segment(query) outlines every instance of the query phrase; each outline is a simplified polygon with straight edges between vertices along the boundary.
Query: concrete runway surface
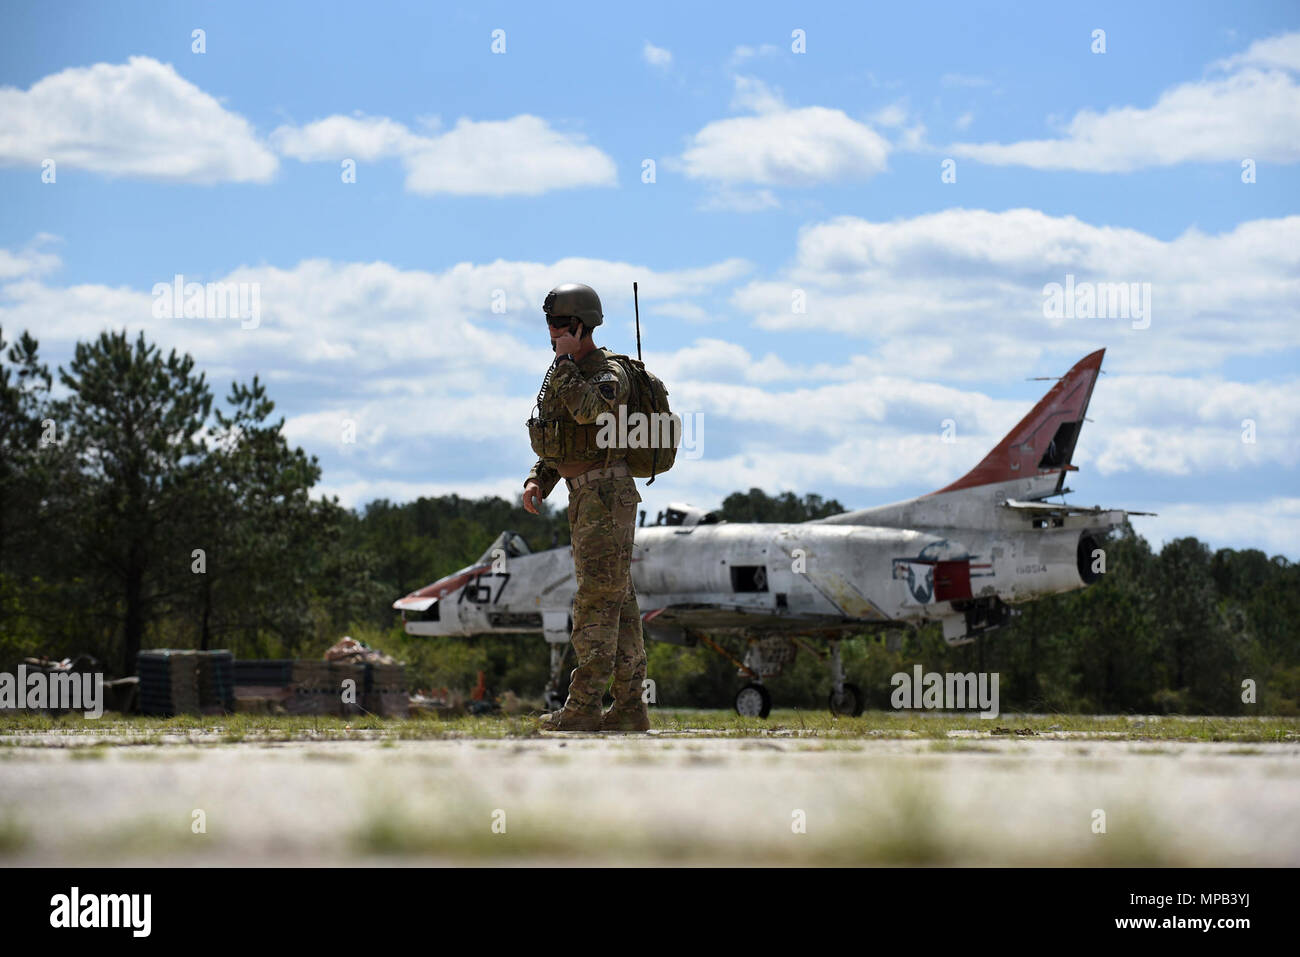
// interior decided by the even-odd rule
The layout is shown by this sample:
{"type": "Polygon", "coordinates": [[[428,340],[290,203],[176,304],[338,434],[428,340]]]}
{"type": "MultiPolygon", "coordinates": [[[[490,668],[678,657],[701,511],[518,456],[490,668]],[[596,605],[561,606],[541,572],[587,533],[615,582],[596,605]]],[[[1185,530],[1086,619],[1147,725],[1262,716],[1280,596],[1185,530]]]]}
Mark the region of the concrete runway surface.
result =
{"type": "Polygon", "coordinates": [[[51,747],[6,747],[0,754],[0,864],[19,865],[605,864],[610,865],[1300,865],[1300,745],[1114,741],[1098,738],[1025,739],[956,734],[945,739],[834,740],[786,735],[739,738],[687,734],[607,737],[580,735],[498,739],[238,742],[193,735],[159,746],[66,747],[57,733],[35,732],[26,741],[51,747]]]}

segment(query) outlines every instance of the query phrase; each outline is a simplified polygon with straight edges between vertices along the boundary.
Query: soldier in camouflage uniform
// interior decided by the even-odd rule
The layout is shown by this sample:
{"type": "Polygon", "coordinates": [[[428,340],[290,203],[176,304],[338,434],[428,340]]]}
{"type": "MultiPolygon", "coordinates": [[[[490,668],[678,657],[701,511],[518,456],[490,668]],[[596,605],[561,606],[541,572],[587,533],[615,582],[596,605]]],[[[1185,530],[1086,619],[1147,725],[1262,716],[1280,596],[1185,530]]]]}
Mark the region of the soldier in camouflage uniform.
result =
{"type": "Polygon", "coordinates": [[[604,321],[599,298],[589,286],[571,283],[558,286],[547,295],[544,307],[556,356],[538,401],[538,417],[529,422],[530,438],[539,457],[524,484],[523,507],[533,513],[562,477],[569,488],[568,514],[577,587],[573,605],[572,641],[577,658],[564,708],[542,716],[542,728],[554,730],[646,731],[649,727],[648,711],[641,697],[646,665],[640,614],[630,575],[636,508],[641,499],[624,459],[626,450],[598,440],[597,417],[628,402],[631,388],[627,374],[610,350],[595,347],[590,330],[604,321]],[[614,705],[602,715],[602,697],[612,675],[614,705]]]}

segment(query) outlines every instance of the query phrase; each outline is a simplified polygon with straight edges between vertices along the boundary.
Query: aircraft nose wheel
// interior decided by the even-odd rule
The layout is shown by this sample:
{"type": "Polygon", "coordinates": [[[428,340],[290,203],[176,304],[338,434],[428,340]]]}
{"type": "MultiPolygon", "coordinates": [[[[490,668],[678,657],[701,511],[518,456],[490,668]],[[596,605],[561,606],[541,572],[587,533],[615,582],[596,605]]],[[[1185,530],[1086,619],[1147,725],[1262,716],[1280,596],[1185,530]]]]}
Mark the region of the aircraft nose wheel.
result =
{"type": "Polygon", "coordinates": [[[861,690],[854,684],[846,682],[842,686],[842,691],[838,693],[832,691],[829,700],[829,706],[832,714],[854,717],[860,716],[864,709],[864,700],[861,690]]]}
{"type": "Polygon", "coordinates": [[[771,709],[771,696],[764,686],[754,683],[748,683],[736,693],[734,704],[737,714],[744,717],[750,717],[767,718],[771,709]]]}

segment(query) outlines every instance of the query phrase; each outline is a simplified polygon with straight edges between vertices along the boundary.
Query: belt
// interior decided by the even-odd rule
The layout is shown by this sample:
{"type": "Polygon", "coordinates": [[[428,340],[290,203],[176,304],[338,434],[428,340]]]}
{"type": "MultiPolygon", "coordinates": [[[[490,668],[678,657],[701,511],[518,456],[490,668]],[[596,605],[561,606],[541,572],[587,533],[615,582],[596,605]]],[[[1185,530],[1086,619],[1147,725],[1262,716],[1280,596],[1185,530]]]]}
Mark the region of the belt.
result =
{"type": "Polygon", "coordinates": [[[630,476],[630,470],[625,462],[619,462],[609,467],[589,470],[573,478],[565,478],[568,488],[571,492],[597,481],[609,478],[625,477],[630,476]]]}

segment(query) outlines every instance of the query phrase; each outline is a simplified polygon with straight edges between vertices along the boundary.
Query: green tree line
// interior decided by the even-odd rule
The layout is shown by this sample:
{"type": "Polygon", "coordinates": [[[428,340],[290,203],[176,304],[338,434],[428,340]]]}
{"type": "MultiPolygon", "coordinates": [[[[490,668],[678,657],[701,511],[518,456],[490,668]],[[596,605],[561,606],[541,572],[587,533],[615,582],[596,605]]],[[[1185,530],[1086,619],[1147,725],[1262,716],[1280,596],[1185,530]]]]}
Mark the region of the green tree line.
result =
{"type": "MultiPolygon", "coordinates": [[[[415,687],[472,687],[481,671],[490,687],[536,697],[547,679],[547,648],[537,636],[434,640],[407,637],[390,605],[394,599],[477,560],[504,528],[519,532],[534,550],[569,544],[567,520],[550,506],[535,516],[500,498],[425,497],[401,505],[379,499],[356,511],[311,493],[321,474],[317,460],[287,441],[263,382],[233,383],[220,403],[192,359],[118,332],[77,344],[69,364],[51,373],[30,334],[7,343],[0,330],[0,670],[11,671],[24,656],[93,654],[111,676],[133,673],[136,653],[146,647],[227,648],[238,657],[316,657],[343,634],[352,634],[405,660],[415,687]]],[[[842,644],[846,669],[873,707],[889,707],[890,676],[920,663],[927,671],[998,671],[1002,710],[1300,714],[1300,569],[1285,558],[1252,550],[1212,549],[1192,537],[1169,542],[1157,553],[1128,526],[1106,543],[1107,575],[1091,588],[1031,603],[1008,625],[967,646],[948,648],[935,627],[855,636],[842,644]],[[1243,682],[1254,683],[1256,703],[1243,702],[1243,682]]],[[[663,705],[726,706],[739,683],[734,666],[705,649],[650,644],[650,670],[663,705]]],[[[796,522],[844,511],[835,500],[750,489],[725,498],[720,517],[733,522],[796,522]]],[[[824,662],[804,651],[770,687],[779,703],[824,708],[828,684],[824,662]]]]}

